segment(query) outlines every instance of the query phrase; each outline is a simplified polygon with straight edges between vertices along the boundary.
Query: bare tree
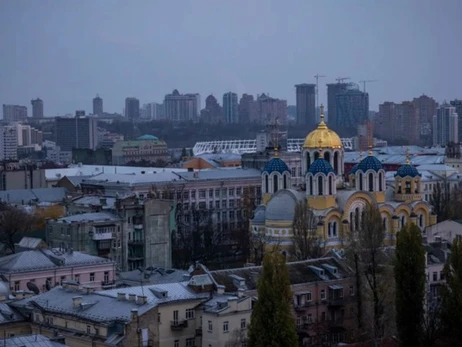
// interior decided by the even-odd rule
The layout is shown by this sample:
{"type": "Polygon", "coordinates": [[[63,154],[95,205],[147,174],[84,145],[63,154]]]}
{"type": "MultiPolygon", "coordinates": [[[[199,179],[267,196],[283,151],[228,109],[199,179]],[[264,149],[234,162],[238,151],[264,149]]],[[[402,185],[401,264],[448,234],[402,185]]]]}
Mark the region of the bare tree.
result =
{"type": "Polygon", "coordinates": [[[7,251],[15,253],[15,243],[19,242],[22,236],[26,234],[36,222],[36,218],[32,215],[20,208],[14,207],[4,203],[0,203],[0,244],[2,244],[7,251]]]}
{"type": "Polygon", "coordinates": [[[294,215],[293,224],[293,254],[297,260],[305,260],[311,258],[316,258],[322,256],[322,248],[318,238],[316,235],[317,219],[313,212],[309,207],[305,199],[297,202],[294,215]]]}
{"type": "Polygon", "coordinates": [[[225,346],[228,347],[242,347],[247,338],[246,337],[246,331],[241,329],[234,329],[230,335],[230,339],[226,342],[225,346]]]}

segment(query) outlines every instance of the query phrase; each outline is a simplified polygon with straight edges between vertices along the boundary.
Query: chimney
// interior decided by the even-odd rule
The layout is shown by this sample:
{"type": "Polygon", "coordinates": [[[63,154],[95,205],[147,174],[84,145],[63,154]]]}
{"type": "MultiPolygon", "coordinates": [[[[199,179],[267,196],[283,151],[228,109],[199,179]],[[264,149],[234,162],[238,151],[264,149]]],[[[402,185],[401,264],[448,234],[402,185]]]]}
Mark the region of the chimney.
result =
{"type": "Polygon", "coordinates": [[[238,297],[241,298],[244,296],[244,289],[242,288],[238,288],[238,292],[236,293],[238,293],[238,297]]]}
{"type": "Polygon", "coordinates": [[[136,295],[131,293],[128,295],[129,299],[127,300],[131,301],[135,301],[136,299],[136,295]]]}
{"type": "Polygon", "coordinates": [[[84,293],[88,295],[89,294],[93,293],[94,292],[94,288],[88,285],[84,285],[86,286],[83,286],[84,293]]]}
{"type": "Polygon", "coordinates": [[[117,299],[121,301],[124,300],[126,300],[126,296],[125,293],[118,292],[117,295],[117,299]]]}
{"type": "Polygon", "coordinates": [[[138,316],[138,309],[135,308],[131,310],[131,320],[134,321],[138,316]]]}
{"type": "Polygon", "coordinates": [[[79,307],[82,302],[82,296],[76,296],[72,298],[73,302],[73,307],[75,308],[79,307]]]}
{"type": "Polygon", "coordinates": [[[136,302],[140,305],[146,304],[147,300],[147,296],[138,296],[138,302],[136,302]]]}

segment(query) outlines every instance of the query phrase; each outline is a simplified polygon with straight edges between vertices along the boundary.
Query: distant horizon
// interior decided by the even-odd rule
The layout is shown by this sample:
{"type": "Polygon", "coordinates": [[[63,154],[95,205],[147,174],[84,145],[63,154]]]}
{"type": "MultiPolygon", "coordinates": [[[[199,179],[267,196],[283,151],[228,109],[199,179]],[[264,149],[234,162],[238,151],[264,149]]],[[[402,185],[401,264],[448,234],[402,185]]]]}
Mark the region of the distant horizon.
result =
{"type": "Polygon", "coordinates": [[[460,60],[462,46],[457,44],[462,34],[459,15],[462,11],[462,0],[446,0],[442,3],[431,0],[348,1],[326,0],[321,2],[294,0],[287,3],[274,0],[237,0],[230,2],[211,0],[184,0],[180,3],[146,0],[131,2],[97,1],[5,0],[0,2],[0,39],[4,48],[0,61],[0,104],[17,104],[31,108],[30,100],[40,97],[44,102],[44,114],[50,117],[72,113],[81,108],[91,114],[93,97],[98,94],[104,99],[104,109],[110,113],[122,113],[126,96],[136,96],[142,104],[152,102],[162,103],[164,96],[176,88],[182,93],[201,93],[201,109],[208,94],[214,94],[221,104],[223,94],[231,90],[239,95],[266,93],[295,105],[295,83],[316,83],[315,75],[327,75],[319,79],[319,101],[327,106],[326,83],[334,83],[339,78],[351,77],[345,82],[356,82],[363,91],[362,80],[377,80],[366,85],[371,110],[378,111],[378,104],[388,101],[399,103],[426,94],[440,103],[446,100],[462,99],[462,70],[460,60]]]}

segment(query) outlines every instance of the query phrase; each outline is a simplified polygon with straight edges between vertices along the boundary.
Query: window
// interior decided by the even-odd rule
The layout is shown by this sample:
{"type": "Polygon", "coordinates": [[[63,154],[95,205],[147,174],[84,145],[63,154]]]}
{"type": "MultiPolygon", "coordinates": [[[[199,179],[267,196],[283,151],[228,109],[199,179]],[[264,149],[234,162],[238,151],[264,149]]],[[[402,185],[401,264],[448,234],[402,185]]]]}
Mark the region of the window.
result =
{"type": "Polygon", "coordinates": [[[158,323],[161,323],[161,314],[159,311],[158,316],[158,323]]]}
{"type": "Polygon", "coordinates": [[[194,347],[195,345],[195,338],[187,338],[186,341],[186,347],[194,347]]]}
{"type": "Polygon", "coordinates": [[[278,190],[278,178],[275,174],[273,177],[273,193],[276,193],[278,190]]]}
{"type": "Polygon", "coordinates": [[[234,196],[234,188],[229,188],[229,192],[228,190],[229,193],[229,196],[234,196]]]}
{"type": "Polygon", "coordinates": [[[180,341],[179,340],[175,340],[174,343],[174,347],[180,347],[180,341]]]}
{"type": "Polygon", "coordinates": [[[321,317],[321,321],[323,321],[323,323],[326,319],[326,312],[322,312],[321,317]]]}
{"type": "Polygon", "coordinates": [[[208,331],[211,332],[213,331],[213,326],[212,321],[208,321],[208,331]]]}
{"type": "Polygon", "coordinates": [[[323,180],[322,176],[319,176],[318,179],[318,195],[323,195],[323,180]]]}
{"type": "Polygon", "coordinates": [[[241,329],[246,329],[246,319],[241,319],[241,329]]]}
{"type": "Polygon", "coordinates": [[[35,315],[35,320],[36,322],[40,322],[40,315],[38,314],[35,315]]]}
{"type": "Polygon", "coordinates": [[[89,278],[90,276],[90,282],[96,281],[95,280],[95,273],[90,273],[89,278]]]}
{"type": "Polygon", "coordinates": [[[437,272],[433,272],[433,281],[437,281],[438,279],[438,273],[437,272]]]}
{"type": "Polygon", "coordinates": [[[87,334],[90,334],[91,332],[91,326],[89,325],[87,325],[87,334]]]}
{"type": "Polygon", "coordinates": [[[223,332],[225,333],[229,332],[229,323],[230,322],[226,321],[224,322],[223,323],[223,332]]]}
{"type": "Polygon", "coordinates": [[[241,194],[241,188],[239,187],[237,188],[236,189],[236,196],[240,196],[241,194]]]}
{"type": "Polygon", "coordinates": [[[202,199],[206,197],[206,190],[204,189],[200,189],[199,192],[199,198],[202,199]]]}
{"type": "Polygon", "coordinates": [[[186,312],[185,317],[187,320],[194,319],[195,315],[195,313],[194,309],[186,309],[186,312]]]}
{"type": "Polygon", "coordinates": [[[213,189],[209,189],[209,198],[213,198],[213,189]]]}
{"type": "Polygon", "coordinates": [[[79,283],[80,281],[80,276],[81,275],[77,274],[74,276],[74,280],[79,283]]]}
{"type": "Polygon", "coordinates": [[[307,302],[312,301],[312,294],[313,293],[309,292],[307,293],[306,294],[306,300],[307,302]]]}
{"type": "Polygon", "coordinates": [[[324,289],[322,289],[320,294],[321,300],[325,300],[326,298],[326,290],[324,289]]]}
{"type": "Polygon", "coordinates": [[[312,315],[310,312],[307,317],[307,321],[308,323],[312,323],[312,315]]]}
{"type": "Polygon", "coordinates": [[[352,286],[349,287],[349,292],[350,296],[354,296],[354,287],[352,286]]]}
{"type": "Polygon", "coordinates": [[[107,283],[109,282],[109,273],[110,272],[106,271],[104,273],[104,282],[107,283]]]}
{"type": "Polygon", "coordinates": [[[20,281],[15,281],[14,284],[14,289],[15,291],[19,291],[20,289],[20,281]]]}

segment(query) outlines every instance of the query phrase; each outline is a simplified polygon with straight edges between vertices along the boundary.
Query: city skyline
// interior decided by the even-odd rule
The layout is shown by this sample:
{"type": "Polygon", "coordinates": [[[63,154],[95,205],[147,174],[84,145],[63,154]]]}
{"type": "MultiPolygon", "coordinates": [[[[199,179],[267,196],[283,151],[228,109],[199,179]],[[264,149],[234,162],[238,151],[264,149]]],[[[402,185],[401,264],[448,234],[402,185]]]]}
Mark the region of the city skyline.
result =
{"type": "Polygon", "coordinates": [[[103,98],[106,112],[122,112],[126,96],[136,96],[142,103],[159,102],[175,88],[184,93],[200,93],[203,100],[211,93],[219,98],[228,91],[257,95],[264,92],[295,105],[295,83],[315,83],[314,74],[324,74],[328,77],[320,79],[319,103],[327,104],[325,85],[340,77],[351,77],[352,83],[375,78],[378,82],[367,85],[371,110],[377,110],[379,104],[385,101],[401,102],[425,94],[434,97],[438,102],[460,98],[462,93],[457,83],[462,77],[457,58],[462,52],[458,45],[451,46],[451,54],[440,53],[450,43],[456,42],[461,30],[456,17],[462,6],[459,1],[447,0],[442,7],[437,2],[409,0],[404,3],[397,1],[371,3],[362,1],[313,3],[294,1],[289,5],[271,1],[241,2],[186,2],[174,12],[172,4],[139,1],[135,4],[111,3],[111,11],[107,11],[107,1],[70,3],[19,1],[5,1],[0,4],[0,38],[4,45],[15,49],[5,51],[0,68],[0,104],[30,105],[31,98],[39,97],[44,101],[46,116],[69,113],[79,109],[92,110],[92,97],[98,93],[103,98]],[[148,20],[154,13],[164,13],[156,21],[148,20]],[[136,24],[120,27],[117,23],[121,21],[136,24]]]}

